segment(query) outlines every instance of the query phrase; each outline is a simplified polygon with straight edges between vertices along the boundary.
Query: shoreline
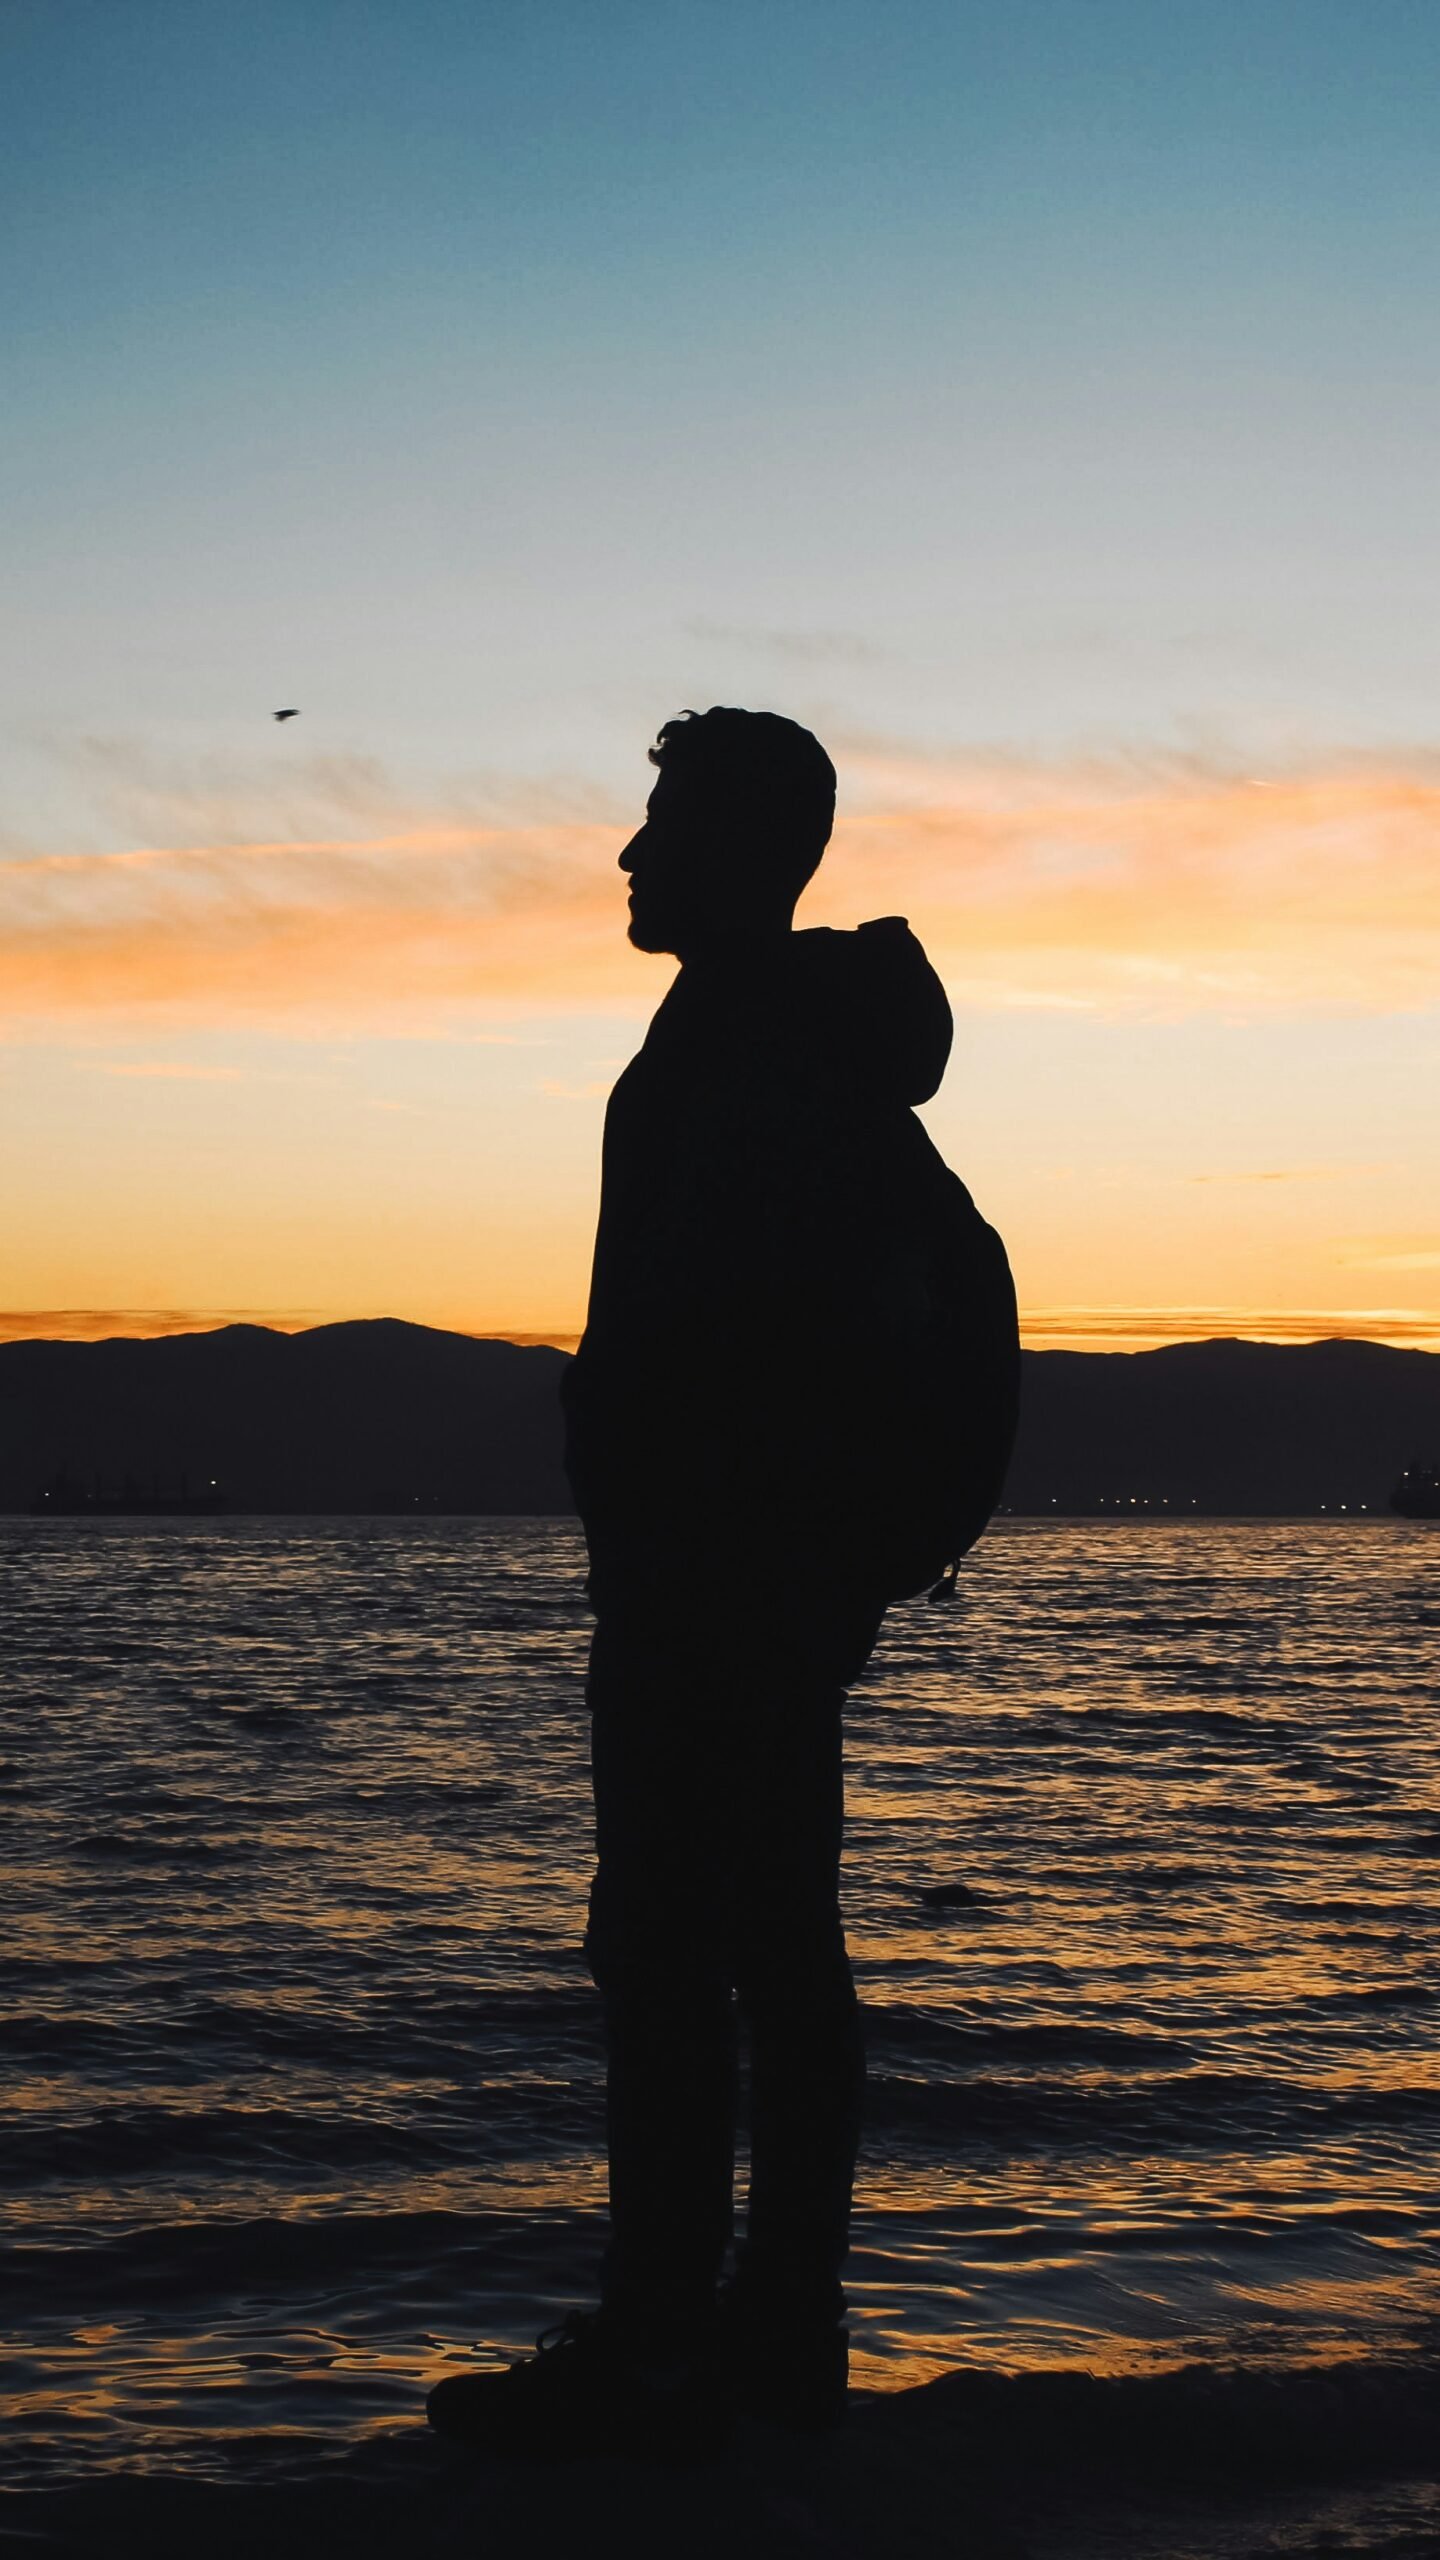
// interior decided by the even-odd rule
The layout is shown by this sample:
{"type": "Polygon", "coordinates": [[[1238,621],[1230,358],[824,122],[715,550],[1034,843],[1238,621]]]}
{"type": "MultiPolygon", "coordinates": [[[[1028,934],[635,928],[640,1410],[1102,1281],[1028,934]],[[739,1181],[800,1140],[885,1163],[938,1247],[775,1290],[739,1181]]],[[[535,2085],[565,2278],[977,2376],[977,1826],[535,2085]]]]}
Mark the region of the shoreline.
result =
{"type": "Polygon", "coordinates": [[[801,2438],[746,2424],[723,2457],[683,2471],[625,2461],[514,2465],[466,2456],[434,2439],[421,2417],[317,2463],[314,2440],[290,2434],[249,2441],[250,2471],[232,2461],[222,2479],[133,2470],[53,2488],[0,2492],[0,2517],[23,2547],[67,2556],[144,2550],[148,2560],[238,2560],[260,2548],[272,2560],[337,2550],[354,2560],[405,2550],[412,2560],[452,2560],[504,2550],[548,2560],[585,2548],[701,2560],[914,2560],[961,2547],[971,2560],[1097,2560],[1123,2552],[1155,2560],[1226,2560],[1260,2549],[1378,2551],[1417,2560],[1440,2527],[1440,2454],[1432,2423],[1440,2365],[1432,2354],[1297,2370],[1187,2367],[1174,2374],[1113,2382],[1074,2372],[952,2374],[897,2393],[853,2393],[849,2423],[836,2437],[801,2438]]]}

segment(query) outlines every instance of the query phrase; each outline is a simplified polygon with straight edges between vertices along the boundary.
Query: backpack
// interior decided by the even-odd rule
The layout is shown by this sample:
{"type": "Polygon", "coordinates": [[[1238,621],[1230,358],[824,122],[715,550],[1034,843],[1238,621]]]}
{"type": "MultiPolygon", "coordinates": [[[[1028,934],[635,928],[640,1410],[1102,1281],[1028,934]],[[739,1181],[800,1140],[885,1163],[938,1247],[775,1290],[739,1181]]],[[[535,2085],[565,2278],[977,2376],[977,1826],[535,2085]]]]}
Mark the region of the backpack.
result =
{"type": "Polygon", "coordinates": [[[905,1143],[892,1153],[873,1204],[871,1320],[848,1393],[847,1538],[856,1565],[891,1603],[926,1592],[933,1601],[952,1599],[960,1562],[981,1536],[999,1501],[1018,1425],[1021,1367],[1016,1295],[1004,1244],[911,1113],[905,1143]]]}

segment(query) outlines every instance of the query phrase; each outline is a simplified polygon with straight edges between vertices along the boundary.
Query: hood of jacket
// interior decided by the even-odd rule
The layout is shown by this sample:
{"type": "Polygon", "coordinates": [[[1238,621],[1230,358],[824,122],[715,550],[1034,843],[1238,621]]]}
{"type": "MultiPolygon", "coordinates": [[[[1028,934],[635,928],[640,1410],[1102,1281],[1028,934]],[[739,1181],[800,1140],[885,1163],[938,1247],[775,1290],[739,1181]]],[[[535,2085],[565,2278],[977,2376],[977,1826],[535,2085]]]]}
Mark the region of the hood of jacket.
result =
{"type": "Polygon", "coordinates": [[[869,1104],[910,1105],[928,1100],[939,1087],[949,1055],[954,1025],[944,988],[905,919],[885,916],[849,930],[822,928],[797,931],[764,945],[712,951],[684,965],[653,1022],[644,1049],[655,1062],[687,1063],[708,1076],[817,1087],[869,1104]]]}
{"type": "Polygon", "coordinates": [[[804,1044],[840,1078],[862,1088],[874,1099],[915,1105],[932,1097],[941,1083],[952,1045],[953,1017],[943,985],[906,920],[899,916],[874,919],[851,930],[809,929],[790,936],[790,961],[798,1030],[804,1044]]]}

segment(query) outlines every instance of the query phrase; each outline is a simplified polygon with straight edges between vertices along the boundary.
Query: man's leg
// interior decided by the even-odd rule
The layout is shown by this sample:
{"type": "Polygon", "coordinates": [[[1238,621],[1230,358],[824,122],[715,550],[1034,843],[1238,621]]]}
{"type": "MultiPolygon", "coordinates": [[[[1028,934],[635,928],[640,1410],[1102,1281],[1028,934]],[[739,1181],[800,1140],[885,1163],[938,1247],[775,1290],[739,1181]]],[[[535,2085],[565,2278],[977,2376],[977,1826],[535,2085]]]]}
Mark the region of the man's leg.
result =
{"type": "Polygon", "coordinates": [[[782,1667],[781,1686],[756,1698],[739,1846],[737,1979],[751,2043],[751,2178],[739,2273],[744,2290],[789,2317],[838,2322],[846,2310],[842,2283],[862,2111],[865,2067],[860,2018],[839,1908],[839,1874],[843,1829],[843,1686],[859,1674],[878,1630],[878,1613],[846,1611],[825,1623],[818,1641],[803,1623],[771,1650],[782,1667]]]}
{"type": "Polygon", "coordinates": [[[706,2324],[733,2224],[737,2020],[726,1950],[729,1848],[725,1780],[728,1752],[710,1685],[676,1649],[655,1647],[601,1621],[592,1646],[590,1685],[597,1861],[584,1949],[605,2008],[611,2237],[602,2274],[605,2315],[641,2335],[706,2324]]]}
{"type": "Polygon", "coordinates": [[[495,2372],[449,2374],[428,2396],[427,2418],[443,2436],[476,2448],[545,2460],[616,2453],[668,2462],[710,2459],[731,2437],[735,2408],[719,2377],[716,2284],[732,2225],[736,2024],[732,1980],[723,1957],[726,1823],[714,1775],[728,1757],[715,1749],[714,1683],[692,1668],[695,1646],[659,1648],[601,1619],[592,1650],[590,1691],[598,1857],[585,1948],[604,2003],[608,2050],[608,2111],[612,2220],[599,2313],[578,2310],[537,2338],[536,2353],[495,2372]]]}

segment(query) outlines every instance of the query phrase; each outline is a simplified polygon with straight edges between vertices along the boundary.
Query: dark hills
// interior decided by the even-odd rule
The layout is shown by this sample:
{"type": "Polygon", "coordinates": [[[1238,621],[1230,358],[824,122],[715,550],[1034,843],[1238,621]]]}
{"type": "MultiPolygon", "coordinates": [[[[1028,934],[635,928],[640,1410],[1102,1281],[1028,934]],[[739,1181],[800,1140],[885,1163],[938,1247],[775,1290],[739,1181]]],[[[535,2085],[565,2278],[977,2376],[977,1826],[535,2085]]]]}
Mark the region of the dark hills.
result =
{"type": "Polygon", "coordinates": [[[271,1512],[563,1512],[571,1507],[562,1467],[558,1383],[568,1355],[547,1347],[521,1347],[388,1320],[327,1325],[292,1335],[249,1324],[157,1339],[72,1343],[33,1341],[0,1345],[0,1510],[26,1509],[39,1486],[62,1468],[88,1486],[93,1477],[174,1483],[184,1474],[193,1490],[216,1478],[232,1509],[271,1512]]]}
{"type": "MultiPolygon", "coordinates": [[[[0,1345],[0,1511],[22,1511],[59,1469],[80,1480],[219,1483],[232,1510],[272,1512],[568,1512],[557,1391],[567,1354],[383,1320],[322,1326],[293,1336],[246,1324],[201,1334],[93,1343],[28,1341],[0,1345]]],[[[1382,1506],[1403,1465],[1440,1454],[1440,1355],[1344,1341],[1290,1347],[1217,1340],[1137,1354],[1027,1353],[1023,1424],[1005,1500],[1013,1511],[1106,1514],[1122,1509],[1281,1514],[1382,1506]]]]}
{"type": "Polygon", "coordinates": [[[1144,1506],[1205,1513],[1306,1514],[1342,1507],[1382,1509],[1404,1465],[1440,1452],[1440,1355],[1352,1341],[1281,1345],[1219,1339],[1136,1354],[1026,1353],[1022,1428],[1004,1498],[1013,1510],[1088,1513],[1144,1506]]]}

